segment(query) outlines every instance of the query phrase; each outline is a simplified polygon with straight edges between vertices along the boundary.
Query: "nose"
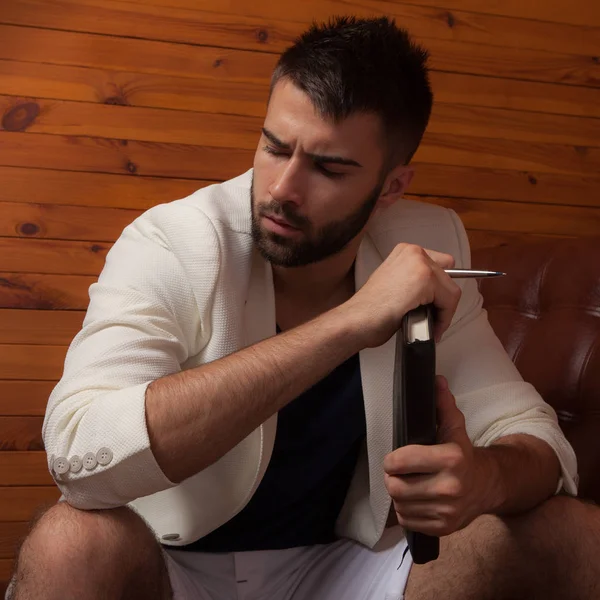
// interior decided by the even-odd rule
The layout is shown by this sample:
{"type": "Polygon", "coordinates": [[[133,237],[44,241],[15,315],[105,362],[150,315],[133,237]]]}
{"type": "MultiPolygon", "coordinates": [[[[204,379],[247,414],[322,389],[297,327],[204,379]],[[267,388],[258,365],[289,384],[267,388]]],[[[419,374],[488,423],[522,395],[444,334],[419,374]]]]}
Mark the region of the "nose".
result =
{"type": "Polygon", "coordinates": [[[297,161],[292,158],[281,165],[268,191],[273,199],[281,204],[288,203],[292,203],[298,206],[303,203],[304,193],[304,183],[305,177],[303,177],[300,166],[297,161]]]}

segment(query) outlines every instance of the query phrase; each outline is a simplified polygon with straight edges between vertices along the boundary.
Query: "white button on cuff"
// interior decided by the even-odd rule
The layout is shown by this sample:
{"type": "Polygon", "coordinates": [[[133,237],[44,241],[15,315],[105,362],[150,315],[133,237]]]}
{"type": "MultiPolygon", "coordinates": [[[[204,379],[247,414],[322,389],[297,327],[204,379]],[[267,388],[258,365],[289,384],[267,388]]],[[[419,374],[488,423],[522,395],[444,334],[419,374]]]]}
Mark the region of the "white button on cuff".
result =
{"type": "Polygon", "coordinates": [[[59,457],[54,460],[53,465],[53,469],[56,473],[61,474],[68,472],[70,467],[69,462],[66,457],[59,457]]]}
{"type": "Polygon", "coordinates": [[[80,457],[76,455],[75,455],[70,458],[70,471],[74,473],[80,472],[83,466],[83,465],[82,461],[80,457]]]}
{"type": "Polygon", "coordinates": [[[87,470],[93,470],[97,465],[97,460],[95,454],[91,452],[87,452],[83,457],[83,467],[87,470]]]}
{"type": "Polygon", "coordinates": [[[161,539],[165,541],[175,541],[180,539],[180,535],[176,533],[172,533],[170,534],[166,534],[161,536],[161,539]]]}
{"type": "Polygon", "coordinates": [[[103,466],[108,465],[112,461],[113,455],[112,451],[108,448],[104,447],[97,452],[96,457],[98,464],[103,466]]]}

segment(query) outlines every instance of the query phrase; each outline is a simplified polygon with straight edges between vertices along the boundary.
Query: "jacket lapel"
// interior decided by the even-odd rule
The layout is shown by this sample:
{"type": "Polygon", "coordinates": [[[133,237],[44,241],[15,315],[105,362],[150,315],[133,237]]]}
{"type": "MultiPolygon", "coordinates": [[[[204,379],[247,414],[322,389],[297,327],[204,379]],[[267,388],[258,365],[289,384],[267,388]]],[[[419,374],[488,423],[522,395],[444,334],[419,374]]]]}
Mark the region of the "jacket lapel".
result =
{"type": "MultiPolygon", "coordinates": [[[[370,504],[378,538],[384,528],[391,500],[384,484],[383,469],[383,462],[385,455],[392,451],[393,437],[393,376],[395,357],[395,335],[380,347],[363,349],[360,353],[360,365],[366,420],[368,461],[369,469],[370,504]]],[[[376,268],[382,263],[382,257],[367,233],[360,246],[355,267],[355,279],[356,291],[362,287],[376,268]]]]}
{"type": "MultiPolygon", "coordinates": [[[[276,317],[274,291],[271,265],[263,259],[257,250],[253,247],[251,270],[246,300],[244,308],[244,344],[248,346],[259,342],[276,334],[276,317]]],[[[256,486],[260,483],[271,457],[274,444],[277,421],[277,413],[276,413],[261,425],[261,452],[260,463],[257,475],[256,486]]]]}

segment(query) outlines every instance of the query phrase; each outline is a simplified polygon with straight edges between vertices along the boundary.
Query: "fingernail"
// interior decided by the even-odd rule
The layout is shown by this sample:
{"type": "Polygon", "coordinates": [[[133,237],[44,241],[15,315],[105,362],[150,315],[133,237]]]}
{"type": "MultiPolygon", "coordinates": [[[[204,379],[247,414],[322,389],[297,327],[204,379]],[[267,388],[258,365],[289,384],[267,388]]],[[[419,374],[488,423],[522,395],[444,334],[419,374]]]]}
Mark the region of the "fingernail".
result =
{"type": "Polygon", "coordinates": [[[445,377],[441,375],[437,375],[437,381],[438,385],[441,390],[447,390],[448,388],[448,383],[445,377]]]}

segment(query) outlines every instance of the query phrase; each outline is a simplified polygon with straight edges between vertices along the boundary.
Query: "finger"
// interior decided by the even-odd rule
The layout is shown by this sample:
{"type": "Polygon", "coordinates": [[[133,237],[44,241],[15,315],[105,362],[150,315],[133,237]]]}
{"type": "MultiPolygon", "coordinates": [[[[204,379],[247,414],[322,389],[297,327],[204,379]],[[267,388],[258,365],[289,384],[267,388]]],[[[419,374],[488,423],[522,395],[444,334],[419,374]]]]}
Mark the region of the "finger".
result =
{"type": "Polygon", "coordinates": [[[395,501],[400,503],[407,502],[418,502],[429,501],[440,498],[435,492],[438,474],[430,474],[428,475],[406,475],[402,476],[390,475],[385,475],[385,484],[389,494],[395,501]]]}
{"type": "Polygon", "coordinates": [[[424,533],[428,535],[439,536],[445,535],[446,525],[441,519],[426,519],[411,517],[404,517],[396,512],[398,523],[404,528],[415,532],[424,533]]]}
{"type": "Polygon", "coordinates": [[[431,501],[399,502],[394,502],[394,511],[406,519],[410,518],[413,519],[444,519],[447,512],[438,502],[433,500],[431,501]]]}
{"type": "Polygon", "coordinates": [[[446,379],[442,376],[436,376],[436,412],[438,424],[437,439],[440,444],[456,442],[461,445],[467,435],[464,415],[458,408],[454,397],[448,387],[446,379]]]}
{"type": "Polygon", "coordinates": [[[454,257],[449,254],[443,253],[437,251],[423,248],[425,251],[432,260],[443,269],[447,269],[455,267],[455,261],[454,257]]]}
{"type": "Polygon", "coordinates": [[[439,473],[445,469],[452,468],[456,461],[457,445],[453,443],[449,444],[423,445],[409,445],[398,449],[388,454],[384,459],[383,467],[385,472],[390,475],[433,474],[439,473]]]}
{"type": "Polygon", "coordinates": [[[436,282],[433,303],[436,309],[434,328],[434,334],[436,342],[439,342],[444,332],[449,328],[457,308],[461,295],[461,289],[455,281],[437,264],[433,262],[432,269],[436,277],[436,282]]]}

